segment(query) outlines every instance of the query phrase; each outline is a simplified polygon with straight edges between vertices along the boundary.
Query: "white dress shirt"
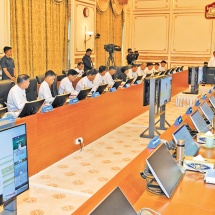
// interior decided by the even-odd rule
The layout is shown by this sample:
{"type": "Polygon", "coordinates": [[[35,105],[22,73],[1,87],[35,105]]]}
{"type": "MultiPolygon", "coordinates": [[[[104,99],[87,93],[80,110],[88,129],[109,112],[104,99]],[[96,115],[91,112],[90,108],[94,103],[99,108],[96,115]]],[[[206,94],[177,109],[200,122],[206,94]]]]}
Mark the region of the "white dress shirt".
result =
{"type": "Polygon", "coordinates": [[[209,61],[208,63],[208,67],[215,67],[215,57],[213,56],[212,56],[209,61]]]}
{"type": "Polygon", "coordinates": [[[74,69],[79,73],[78,76],[78,77],[82,77],[83,73],[84,75],[84,70],[79,70],[78,68],[74,69]]]}
{"type": "Polygon", "coordinates": [[[54,99],[54,97],[52,97],[51,91],[48,83],[44,80],[41,84],[39,88],[39,90],[38,95],[40,99],[45,99],[46,104],[47,103],[51,103],[54,99]]]}
{"type": "Polygon", "coordinates": [[[165,71],[166,71],[166,68],[161,66],[160,64],[159,68],[160,72],[165,71]]]}
{"type": "Polygon", "coordinates": [[[106,82],[110,88],[111,87],[115,84],[113,83],[115,83],[110,73],[108,72],[106,72],[105,77],[104,77],[106,82]]]}
{"type": "Polygon", "coordinates": [[[105,75],[103,76],[100,75],[100,73],[97,73],[93,82],[93,85],[96,87],[100,87],[98,86],[103,85],[107,83],[105,79],[105,75]]]}
{"type": "Polygon", "coordinates": [[[143,80],[146,76],[146,73],[145,68],[143,71],[140,66],[139,66],[137,70],[137,75],[139,76],[143,76],[142,78],[143,80]]]}
{"type": "Polygon", "coordinates": [[[152,74],[153,76],[154,72],[154,70],[153,67],[150,71],[147,66],[145,70],[146,74],[152,74]]]}
{"type": "Polygon", "coordinates": [[[26,93],[25,90],[21,89],[18,85],[16,85],[12,87],[9,92],[7,99],[7,107],[9,112],[12,111],[12,112],[15,111],[22,110],[22,109],[27,101],[26,97],[26,93]]]}
{"type": "Polygon", "coordinates": [[[137,76],[137,72],[133,72],[131,68],[130,70],[129,68],[127,76],[129,79],[135,78],[133,79],[136,79],[138,75],[137,76]]]}
{"type": "Polygon", "coordinates": [[[66,77],[62,79],[59,86],[58,93],[60,95],[65,93],[69,93],[73,94],[75,93],[76,95],[76,92],[74,88],[73,87],[72,82],[68,79],[70,78],[66,77]]]}
{"type": "Polygon", "coordinates": [[[77,85],[76,86],[76,90],[78,93],[82,90],[84,89],[93,88],[94,87],[93,82],[89,80],[87,76],[84,77],[78,81],[77,85]]]}

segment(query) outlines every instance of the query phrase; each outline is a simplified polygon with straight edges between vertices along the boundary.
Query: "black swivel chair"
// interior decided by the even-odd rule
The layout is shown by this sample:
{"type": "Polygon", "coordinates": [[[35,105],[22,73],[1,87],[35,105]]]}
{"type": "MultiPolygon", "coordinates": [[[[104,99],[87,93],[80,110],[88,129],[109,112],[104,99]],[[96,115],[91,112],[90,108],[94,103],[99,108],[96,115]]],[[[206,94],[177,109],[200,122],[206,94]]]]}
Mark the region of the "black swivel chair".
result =
{"type": "Polygon", "coordinates": [[[53,84],[51,86],[51,92],[53,97],[57,96],[58,94],[57,86],[58,76],[56,76],[56,77],[53,84]]]}
{"type": "Polygon", "coordinates": [[[37,79],[35,78],[30,78],[30,84],[28,88],[26,90],[26,95],[27,101],[32,101],[36,100],[38,96],[37,91],[37,79]]]}
{"type": "Polygon", "coordinates": [[[14,82],[11,82],[11,80],[4,80],[0,81],[0,104],[4,106],[2,107],[6,107],[5,101],[6,103],[7,101],[8,94],[10,90],[15,84],[14,82]]]}
{"type": "Polygon", "coordinates": [[[61,81],[62,79],[66,77],[66,75],[64,74],[62,75],[58,75],[57,77],[57,81],[61,81]]]}
{"type": "Polygon", "coordinates": [[[39,84],[41,84],[44,80],[45,79],[45,75],[40,75],[36,76],[36,77],[38,85],[39,84]]]}

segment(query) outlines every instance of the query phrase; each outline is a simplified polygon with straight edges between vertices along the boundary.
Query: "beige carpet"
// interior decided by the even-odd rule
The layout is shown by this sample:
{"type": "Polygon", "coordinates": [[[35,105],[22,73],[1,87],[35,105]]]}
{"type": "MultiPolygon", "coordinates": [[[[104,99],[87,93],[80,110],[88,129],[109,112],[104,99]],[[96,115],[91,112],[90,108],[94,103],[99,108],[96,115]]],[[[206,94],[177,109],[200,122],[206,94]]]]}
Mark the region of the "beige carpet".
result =
{"type": "MultiPolygon", "coordinates": [[[[123,168],[142,151],[145,149],[149,141],[149,139],[138,137],[148,125],[148,112],[146,112],[95,141],[85,147],[83,151],[78,151],[72,154],[42,171],[30,178],[30,190],[22,194],[18,198],[18,215],[69,215],[81,205],[123,168]]],[[[179,107],[175,107],[175,96],[167,106],[166,119],[172,125],[177,116],[184,114],[187,108],[179,107]]],[[[59,148],[63,146],[63,142],[59,148]]]]}

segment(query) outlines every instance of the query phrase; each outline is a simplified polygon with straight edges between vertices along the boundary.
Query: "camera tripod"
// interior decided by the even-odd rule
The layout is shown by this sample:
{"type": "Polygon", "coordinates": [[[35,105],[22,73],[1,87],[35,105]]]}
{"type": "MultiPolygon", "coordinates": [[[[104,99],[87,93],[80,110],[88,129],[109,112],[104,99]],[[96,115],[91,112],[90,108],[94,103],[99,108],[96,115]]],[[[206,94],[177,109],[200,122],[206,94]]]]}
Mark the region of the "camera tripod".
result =
{"type": "Polygon", "coordinates": [[[114,54],[109,52],[109,56],[107,61],[107,65],[106,65],[109,69],[110,65],[110,61],[114,67],[115,65],[116,67],[115,63],[113,55],[114,54]]]}

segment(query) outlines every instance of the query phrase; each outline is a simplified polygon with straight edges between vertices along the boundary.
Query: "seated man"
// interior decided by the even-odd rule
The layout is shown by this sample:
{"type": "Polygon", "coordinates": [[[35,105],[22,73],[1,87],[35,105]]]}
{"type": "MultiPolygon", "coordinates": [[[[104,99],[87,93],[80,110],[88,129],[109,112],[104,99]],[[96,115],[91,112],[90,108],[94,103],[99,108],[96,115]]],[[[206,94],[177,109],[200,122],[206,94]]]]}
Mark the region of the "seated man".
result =
{"type": "Polygon", "coordinates": [[[99,72],[97,73],[93,82],[94,86],[98,88],[101,84],[102,85],[106,84],[105,76],[106,72],[106,66],[100,66],[99,68],[99,72]]]}
{"type": "Polygon", "coordinates": [[[139,76],[143,76],[144,79],[146,76],[146,72],[145,71],[147,64],[146,63],[142,63],[137,69],[137,75],[139,76]]]}
{"type": "Polygon", "coordinates": [[[78,77],[80,77],[84,76],[84,69],[83,71],[84,66],[83,62],[79,62],[77,65],[77,68],[75,69],[78,73],[78,77]]]}
{"type": "Polygon", "coordinates": [[[9,112],[12,111],[12,112],[17,111],[21,111],[27,101],[26,97],[26,93],[25,91],[28,87],[30,83],[30,78],[29,76],[25,74],[22,74],[18,76],[17,80],[17,84],[10,89],[7,99],[7,107],[9,112]]]}
{"type": "Polygon", "coordinates": [[[136,79],[138,75],[137,74],[137,69],[138,69],[137,65],[133,64],[131,68],[131,69],[128,70],[128,74],[127,75],[130,80],[132,78],[136,79]]]}
{"type": "Polygon", "coordinates": [[[93,80],[94,80],[97,73],[98,72],[94,69],[90,69],[92,70],[88,70],[85,77],[84,77],[80,80],[78,82],[76,86],[76,91],[79,93],[81,90],[90,88],[94,88],[93,80]]]}
{"type": "Polygon", "coordinates": [[[71,93],[73,95],[77,95],[77,93],[73,87],[73,84],[72,84],[76,79],[78,75],[78,72],[76,70],[70,69],[69,71],[68,69],[67,77],[63,78],[60,83],[58,91],[59,96],[60,95],[66,93],[71,93]]]}
{"type": "Polygon", "coordinates": [[[155,63],[154,66],[154,72],[160,72],[160,64],[159,63],[155,63]]]}
{"type": "Polygon", "coordinates": [[[112,87],[114,85],[114,81],[112,77],[115,73],[116,71],[116,67],[115,66],[111,66],[110,65],[109,70],[110,71],[106,72],[105,77],[104,77],[106,82],[108,85],[108,87],[112,87]]]}
{"type": "Polygon", "coordinates": [[[153,75],[154,73],[153,64],[150,62],[147,63],[146,74],[150,74],[153,75]]]}
{"type": "Polygon", "coordinates": [[[123,66],[121,69],[121,73],[118,77],[118,79],[120,79],[125,82],[127,82],[125,81],[129,78],[127,77],[128,71],[128,67],[127,66],[123,66]]]}
{"type": "Polygon", "coordinates": [[[165,67],[167,63],[165,60],[162,60],[160,64],[160,72],[165,71],[166,71],[166,68],[165,67]]]}
{"type": "Polygon", "coordinates": [[[52,70],[48,70],[45,74],[45,80],[41,83],[38,94],[40,99],[45,99],[46,104],[47,103],[51,103],[54,99],[54,97],[52,97],[51,90],[50,88],[52,84],[53,84],[56,77],[56,75],[52,70]]]}

